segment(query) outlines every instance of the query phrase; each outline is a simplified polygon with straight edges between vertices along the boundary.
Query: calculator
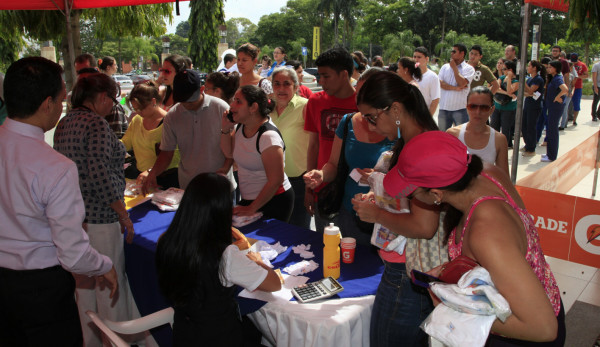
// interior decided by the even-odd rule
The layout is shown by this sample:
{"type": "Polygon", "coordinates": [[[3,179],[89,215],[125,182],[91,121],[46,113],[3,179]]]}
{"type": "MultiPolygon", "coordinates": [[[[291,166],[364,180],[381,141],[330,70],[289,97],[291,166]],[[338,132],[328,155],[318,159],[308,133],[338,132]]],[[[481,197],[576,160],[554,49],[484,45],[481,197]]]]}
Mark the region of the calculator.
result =
{"type": "Polygon", "coordinates": [[[304,284],[300,286],[294,287],[292,290],[293,295],[302,303],[305,303],[314,301],[333,296],[334,295],[340,292],[344,289],[339,282],[332,277],[328,277],[321,280],[314,282],[304,284]]]}

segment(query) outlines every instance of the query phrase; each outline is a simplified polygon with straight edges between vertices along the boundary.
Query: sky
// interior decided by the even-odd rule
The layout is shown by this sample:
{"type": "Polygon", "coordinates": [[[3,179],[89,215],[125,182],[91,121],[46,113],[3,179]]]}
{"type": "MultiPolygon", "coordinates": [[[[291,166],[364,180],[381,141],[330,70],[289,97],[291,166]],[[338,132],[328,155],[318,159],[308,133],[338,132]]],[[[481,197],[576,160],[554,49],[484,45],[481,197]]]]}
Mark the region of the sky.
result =
{"type": "MultiPolygon", "coordinates": [[[[247,18],[255,24],[258,24],[261,16],[272,13],[279,12],[281,7],[285,6],[288,0],[254,0],[250,1],[246,0],[224,0],[225,20],[228,20],[232,18],[241,17],[247,18]]],[[[175,12],[175,5],[173,11],[173,22],[171,25],[167,25],[167,33],[175,33],[176,28],[179,23],[188,19],[190,14],[189,1],[180,1],[180,16],[177,16],[175,12]]]]}

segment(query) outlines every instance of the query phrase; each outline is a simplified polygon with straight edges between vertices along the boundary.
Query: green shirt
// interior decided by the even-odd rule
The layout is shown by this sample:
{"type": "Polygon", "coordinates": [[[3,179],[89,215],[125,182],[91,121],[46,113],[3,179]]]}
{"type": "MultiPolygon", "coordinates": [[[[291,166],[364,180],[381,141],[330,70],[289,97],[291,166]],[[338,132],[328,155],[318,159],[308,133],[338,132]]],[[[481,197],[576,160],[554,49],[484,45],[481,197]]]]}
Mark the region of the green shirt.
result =
{"type": "Polygon", "coordinates": [[[470,87],[471,89],[479,86],[483,86],[487,83],[491,83],[496,79],[491,70],[485,65],[480,62],[478,62],[477,66],[474,67],[475,73],[472,81],[470,87]]]}
{"type": "Polygon", "coordinates": [[[307,155],[309,139],[309,133],[303,129],[305,122],[303,112],[305,106],[308,100],[295,94],[282,113],[278,115],[275,109],[270,115],[272,121],[277,127],[281,133],[285,144],[285,172],[288,177],[297,177],[301,175],[306,171],[307,163],[307,155]]]}

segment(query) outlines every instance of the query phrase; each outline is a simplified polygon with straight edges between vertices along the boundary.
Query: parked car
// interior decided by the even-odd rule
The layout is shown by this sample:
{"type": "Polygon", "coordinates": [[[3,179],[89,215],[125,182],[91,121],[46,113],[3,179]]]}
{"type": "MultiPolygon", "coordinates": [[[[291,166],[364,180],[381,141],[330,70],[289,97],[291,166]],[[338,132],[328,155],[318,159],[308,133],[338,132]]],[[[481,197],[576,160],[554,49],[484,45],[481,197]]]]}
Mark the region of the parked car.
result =
{"type": "Polygon", "coordinates": [[[121,94],[128,94],[133,88],[134,84],[132,80],[129,76],[121,75],[112,75],[112,78],[116,81],[119,86],[121,90],[121,94]]]}
{"type": "Polygon", "coordinates": [[[149,81],[153,79],[149,76],[147,75],[134,75],[136,74],[129,76],[133,82],[134,86],[135,85],[142,83],[146,83],[148,81],[149,81]]]}
{"type": "Polygon", "coordinates": [[[301,83],[304,84],[318,83],[317,82],[317,78],[313,75],[305,71],[304,70],[301,83]]]}
{"type": "Polygon", "coordinates": [[[316,77],[316,80],[318,84],[320,80],[320,77],[317,68],[305,68],[304,71],[305,75],[308,74],[312,75],[312,76],[316,77]]]}

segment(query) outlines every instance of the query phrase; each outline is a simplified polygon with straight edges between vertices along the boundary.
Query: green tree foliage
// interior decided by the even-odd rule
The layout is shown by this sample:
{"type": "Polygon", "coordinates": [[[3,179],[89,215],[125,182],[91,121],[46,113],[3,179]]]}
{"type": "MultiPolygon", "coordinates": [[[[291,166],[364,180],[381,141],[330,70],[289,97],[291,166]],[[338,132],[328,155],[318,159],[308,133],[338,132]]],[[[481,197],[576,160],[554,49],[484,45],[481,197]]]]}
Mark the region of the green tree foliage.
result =
{"type": "Polygon", "coordinates": [[[230,47],[235,48],[239,47],[242,43],[249,42],[251,38],[255,35],[258,26],[250,21],[249,19],[241,17],[233,18],[226,21],[227,30],[227,34],[226,41],[230,47]]]}
{"type": "Polygon", "coordinates": [[[396,34],[388,34],[383,38],[384,53],[383,57],[384,59],[384,63],[396,62],[400,58],[406,56],[412,56],[415,47],[423,43],[420,36],[416,35],[415,36],[411,30],[406,30],[396,34]]]}
{"type": "Polygon", "coordinates": [[[571,41],[577,41],[582,43],[585,47],[585,56],[584,60],[587,64],[591,63],[590,54],[590,46],[593,42],[597,42],[600,36],[600,2],[597,0],[570,0],[569,5],[569,9],[570,25],[567,34],[567,38],[571,41]]]}
{"type": "Polygon", "coordinates": [[[189,56],[197,67],[203,71],[212,71],[217,68],[218,64],[217,48],[219,41],[218,26],[223,24],[224,20],[223,0],[196,0],[190,2],[191,11],[189,19],[190,24],[189,41],[189,56]]]}
{"type": "MultiPolygon", "coordinates": [[[[308,49],[312,51],[313,27],[323,25],[321,32],[321,50],[325,50],[329,47],[327,43],[332,41],[333,35],[332,31],[324,29],[330,21],[322,19],[320,15],[316,10],[320,0],[289,0],[286,7],[280,12],[262,16],[259,22],[255,35],[248,40],[246,40],[262,48],[263,53],[265,52],[264,45],[272,47],[283,46],[288,52],[293,50],[293,42],[303,38],[308,49]]],[[[307,65],[311,66],[312,57],[308,56],[307,65]]]]}
{"type": "Polygon", "coordinates": [[[177,25],[175,34],[183,38],[187,38],[189,37],[190,25],[188,20],[181,22],[177,25]]]}
{"type": "Polygon", "coordinates": [[[106,38],[104,39],[98,37],[95,30],[96,24],[96,19],[91,19],[89,20],[80,20],[80,32],[81,48],[82,52],[86,52],[91,54],[95,56],[99,56],[106,38]]]}
{"type": "MultiPolygon", "coordinates": [[[[70,17],[72,37],[74,45],[74,56],[81,54],[80,25],[80,19],[95,20],[94,31],[97,37],[103,40],[110,34],[118,38],[130,36],[149,35],[157,36],[163,34],[166,30],[164,19],[171,21],[172,4],[160,4],[104,8],[81,10],[73,10],[70,17]]],[[[21,37],[27,37],[38,41],[54,40],[61,43],[61,51],[63,56],[67,86],[71,87],[71,71],[73,64],[68,53],[68,49],[66,33],[66,19],[60,11],[0,11],[0,36],[4,37],[11,30],[16,30],[21,37]]]]}
{"type": "MultiPolygon", "coordinates": [[[[176,54],[184,56],[188,55],[189,40],[180,36],[176,34],[168,34],[163,36],[164,37],[168,37],[170,41],[169,54],[176,54]]],[[[162,42],[162,37],[154,38],[151,41],[154,48],[154,54],[160,57],[163,51],[162,42]]]]}
{"type": "Polygon", "coordinates": [[[343,26],[344,37],[343,44],[347,47],[349,44],[349,40],[356,25],[356,19],[358,0],[320,0],[317,8],[317,12],[321,13],[323,17],[331,20],[330,28],[332,29],[334,35],[333,37],[332,46],[339,44],[339,29],[342,24],[343,26]]]}

